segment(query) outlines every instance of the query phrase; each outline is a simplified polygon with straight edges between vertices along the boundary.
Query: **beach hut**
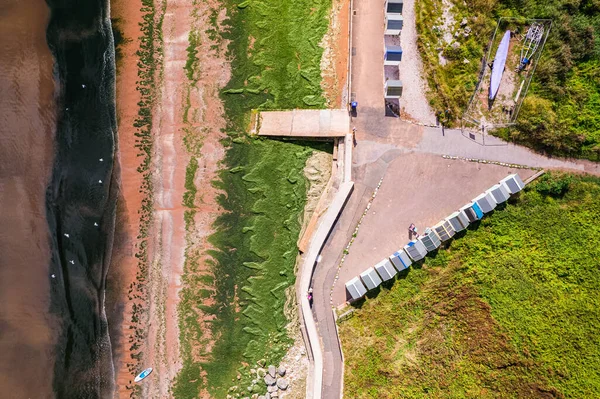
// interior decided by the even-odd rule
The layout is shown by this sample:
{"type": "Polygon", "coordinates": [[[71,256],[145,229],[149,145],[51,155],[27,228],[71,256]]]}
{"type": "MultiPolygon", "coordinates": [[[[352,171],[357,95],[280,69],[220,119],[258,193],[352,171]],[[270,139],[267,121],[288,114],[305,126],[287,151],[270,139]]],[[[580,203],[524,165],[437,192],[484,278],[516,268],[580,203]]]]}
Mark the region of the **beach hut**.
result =
{"type": "Polygon", "coordinates": [[[450,222],[446,221],[447,220],[443,220],[433,227],[433,229],[437,235],[441,240],[442,241],[446,241],[453,237],[455,233],[455,231],[450,222]]]}
{"type": "Polygon", "coordinates": [[[518,175],[519,174],[513,174],[503,178],[500,182],[500,184],[504,186],[510,194],[514,194],[520,191],[524,188],[525,184],[524,183],[518,175]]]}
{"type": "Polygon", "coordinates": [[[347,290],[350,294],[352,298],[354,300],[358,299],[362,297],[366,294],[367,290],[361,281],[358,277],[354,277],[354,278],[348,281],[345,285],[347,290]]]}
{"type": "Polygon", "coordinates": [[[392,263],[398,271],[401,271],[409,267],[412,263],[411,259],[403,249],[400,249],[400,250],[396,252],[392,255],[389,258],[392,263]]]}
{"type": "Polygon", "coordinates": [[[469,224],[469,220],[465,212],[462,210],[453,213],[445,219],[452,225],[455,232],[459,232],[467,228],[469,224]]]}
{"type": "Polygon", "coordinates": [[[417,240],[418,241],[410,241],[403,249],[410,257],[414,261],[418,261],[424,258],[427,254],[427,250],[425,246],[422,242],[417,240]]]}
{"type": "Polygon", "coordinates": [[[386,3],[385,9],[386,15],[395,14],[402,14],[403,8],[403,0],[387,0],[386,3]]]}
{"type": "Polygon", "coordinates": [[[396,14],[387,14],[385,18],[385,30],[384,35],[399,35],[403,27],[403,19],[402,15],[396,14]]]}
{"type": "Polygon", "coordinates": [[[496,206],[496,202],[494,198],[491,193],[486,192],[481,194],[474,199],[473,198],[472,202],[477,204],[480,208],[483,213],[488,213],[494,210],[496,206]]]}
{"type": "Polygon", "coordinates": [[[384,97],[387,99],[398,99],[402,96],[403,88],[403,83],[399,80],[390,80],[385,81],[384,88],[384,97]]]}
{"type": "Polygon", "coordinates": [[[401,47],[399,46],[386,45],[384,49],[384,65],[388,65],[397,66],[399,65],[402,58],[402,54],[403,52],[401,47]]]}
{"type": "Polygon", "coordinates": [[[467,216],[470,223],[472,223],[476,221],[481,219],[483,217],[483,213],[479,206],[475,203],[471,203],[464,206],[464,207],[460,208],[459,212],[464,212],[466,216],[467,216]]]}
{"type": "Polygon", "coordinates": [[[495,200],[498,204],[505,202],[510,196],[510,194],[508,190],[504,185],[500,184],[496,184],[488,190],[486,191],[491,193],[495,200]]]}
{"type": "Polygon", "coordinates": [[[381,279],[373,267],[370,267],[362,273],[361,272],[360,277],[364,284],[368,290],[371,290],[375,288],[380,285],[382,281],[381,279]]]}
{"type": "Polygon", "coordinates": [[[436,234],[434,231],[429,228],[426,228],[424,234],[417,240],[420,241],[424,245],[428,252],[430,252],[435,250],[439,247],[441,243],[440,239],[436,234]]]}
{"type": "Polygon", "coordinates": [[[381,261],[376,265],[375,264],[375,269],[384,282],[385,281],[392,279],[397,273],[397,271],[394,267],[389,259],[385,259],[381,261]]]}

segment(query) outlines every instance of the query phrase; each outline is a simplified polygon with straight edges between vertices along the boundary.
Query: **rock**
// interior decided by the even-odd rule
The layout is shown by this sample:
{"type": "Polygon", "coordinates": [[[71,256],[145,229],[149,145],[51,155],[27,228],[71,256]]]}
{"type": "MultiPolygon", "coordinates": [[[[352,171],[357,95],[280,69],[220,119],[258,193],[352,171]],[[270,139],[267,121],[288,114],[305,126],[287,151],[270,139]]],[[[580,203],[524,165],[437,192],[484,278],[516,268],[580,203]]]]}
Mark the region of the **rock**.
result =
{"type": "Polygon", "coordinates": [[[267,392],[264,396],[264,399],[271,399],[271,394],[267,392]]]}
{"type": "Polygon", "coordinates": [[[261,396],[256,397],[259,399],[265,399],[265,396],[261,395],[261,396]]]}
{"type": "Polygon", "coordinates": [[[269,365],[268,370],[269,375],[271,375],[271,377],[275,377],[276,375],[276,369],[274,365],[269,365]]]}
{"type": "Polygon", "coordinates": [[[279,389],[283,390],[287,389],[288,385],[288,383],[286,379],[284,378],[279,378],[278,380],[277,378],[276,384],[279,389]]]}
{"type": "Polygon", "coordinates": [[[264,382],[265,382],[267,386],[271,386],[276,384],[276,380],[275,377],[274,377],[269,374],[267,374],[264,378],[264,382]]]}
{"type": "Polygon", "coordinates": [[[278,392],[276,391],[272,393],[271,394],[271,398],[278,398],[279,396],[278,392]]]}
{"type": "Polygon", "coordinates": [[[463,64],[468,64],[471,62],[469,60],[465,58],[463,61],[463,64]]]}
{"type": "Polygon", "coordinates": [[[460,25],[463,26],[467,25],[468,21],[466,17],[462,19],[460,25]]]}
{"type": "Polygon", "coordinates": [[[457,49],[460,48],[460,43],[456,42],[453,42],[451,46],[453,49],[457,49]]]}
{"type": "Polygon", "coordinates": [[[272,393],[271,394],[276,391],[277,391],[278,388],[275,386],[268,386],[267,389],[268,393],[272,393]]]}
{"type": "Polygon", "coordinates": [[[256,373],[258,378],[263,378],[266,374],[266,370],[264,368],[261,368],[257,369],[256,373]]]}
{"type": "Polygon", "coordinates": [[[255,369],[251,368],[250,371],[251,374],[253,374],[257,371],[255,369]]]}
{"type": "Polygon", "coordinates": [[[265,359],[261,359],[257,361],[257,363],[260,367],[264,367],[266,363],[266,360],[265,359]]]}
{"type": "Polygon", "coordinates": [[[248,386],[247,389],[249,392],[252,392],[253,388],[252,386],[248,386]]]}
{"type": "Polygon", "coordinates": [[[258,399],[259,398],[258,394],[253,394],[251,398],[252,399],[258,399]]]}
{"type": "Polygon", "coordinates": [[[281,366],[280,366],[277,371],[278,373],[281,377],[285,376],[286,372],[286,371],[285,367],[281,366]]]}

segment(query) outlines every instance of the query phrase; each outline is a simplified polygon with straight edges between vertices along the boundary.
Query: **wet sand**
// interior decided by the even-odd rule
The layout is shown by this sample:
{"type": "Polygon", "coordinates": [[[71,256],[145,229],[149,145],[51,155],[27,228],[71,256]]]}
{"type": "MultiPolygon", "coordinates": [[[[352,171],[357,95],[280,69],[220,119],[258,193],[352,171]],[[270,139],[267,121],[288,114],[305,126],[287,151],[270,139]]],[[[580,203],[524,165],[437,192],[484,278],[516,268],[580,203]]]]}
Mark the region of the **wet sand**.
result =
{"type": "Polygon", "coordinates": [[[46,44],[46,29],[49,18],[49,11],[44,0],[5,0],[0,7],[0,119],[0,346],[0,398],[53,398],[52,388],[56,323],[48,313],[50,301],[49,248],[50,237],[46,213],[46,191],[52,170],[55,115],[54,105],[53,58],[46,44]]]}

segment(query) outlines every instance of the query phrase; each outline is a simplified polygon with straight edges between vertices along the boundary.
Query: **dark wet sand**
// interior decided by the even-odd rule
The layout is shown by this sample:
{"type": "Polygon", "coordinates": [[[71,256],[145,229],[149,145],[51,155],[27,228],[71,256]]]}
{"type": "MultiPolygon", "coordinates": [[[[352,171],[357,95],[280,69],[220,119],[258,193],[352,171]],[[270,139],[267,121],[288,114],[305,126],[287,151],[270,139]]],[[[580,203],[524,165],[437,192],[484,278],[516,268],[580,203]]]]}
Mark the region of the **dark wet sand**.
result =
{"type": "Polygon", "coordinates": [[[49,15],[45,0],[3,0],[0,4],[0,398],[42,398],[53,397],[52,390],[54,362],[53,354],[57,324],[48,313],[50,298],[49,278],[50,238],[45,206],[46,192],[52,171],[55,121],[54,106],[53,58],[46,44],[46,31],[49,15]]]}

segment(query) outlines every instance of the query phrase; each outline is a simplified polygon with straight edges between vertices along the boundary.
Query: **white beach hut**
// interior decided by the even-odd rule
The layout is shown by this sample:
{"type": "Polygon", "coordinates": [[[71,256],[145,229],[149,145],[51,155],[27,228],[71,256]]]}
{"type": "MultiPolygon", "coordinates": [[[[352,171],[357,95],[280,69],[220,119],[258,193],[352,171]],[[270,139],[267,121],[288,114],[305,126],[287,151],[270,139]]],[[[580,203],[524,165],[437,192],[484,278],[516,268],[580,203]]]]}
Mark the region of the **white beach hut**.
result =
{"type": "Polygon", "coordinates": [[[385,30],[384,35],[399,35],[403,27],[403,19],[402,15],[396,14],[387,14],[385,17],[385,30]]]}
{"type": "Polygon", "coordinates": [[[354,277],[354,278],[348,281],[345,285],[347,290],[350,294],[352,298],[354,300],[358,299],[362,297],[366,294],[367,290],[361,281],[358,277],[354,277]]]}
{"type": "Polygon", "coordinates": [[[445,220],[443,220],[433,227],[433,229],[437,235],[441,240],[442,241],[446,241],[453,237],[456,233],[451,223],[445,220]]]}
{"type": "Polygon", "coordinates": [[[380,285],[382,281],[381,279],[373,267],[370,267],[362,273],[361,272],[360,277],[364,284],[368,290],[371,290],[375,288],[380,285]]]}
{"type": "Polygon", "coordinates": [[[397,271],[392,264],[390,260],[391,259],[385,259],[381,261],[376,265],[375,264],[375,269],[383,281],[387,281],[393,278],[397,273],[397,271]]]}
{"type": "Polygon", "coordinates": [[[518,174],[512,174],[500,180],[500,184],[505,186],[505,187],[508,191],[510,194],[514,194],[520,191],[524,188],[525,184],[524,183],[521,179],[518,174]]]}
{"type": "Polygon", "coordinates": [[[495,200],[498,204],[505,202],[510,196],[510,194],[508,190],[504,185],[500,184],[496,184],[488,190],[486,191],[491,193],[495,200]]]}
{"type": "Polygon", "coordinates": [[[393,264],[398,271],[401,271],[409,267],[412,263],[411,259],[403,249],[400,249],[400,250],[396,252],[392,255],[391,254],[390,259],[393,264]]]}
{"type": "Polygon", "coordinates": [[[417,261],[422,259],[427,255],[427,250],[425,246],[422,242],[417,240],[418,241],[412,241],[407,244],[403,249],[410,257],[413,261],[417,261]]]}
{"type": "Polygon", "coordinates": [[[459,232],[467,228],[469,224],[469,220],[465,212],[462,210],[453,213],[445,219],[452,225],[455,232],[459,232]]]}
{"type": "Polygon", "coordinates": [[[441,242],[440,238],[437,235],[434,231],[429,228],[426,228],[424,234],[417,240],[423,243],[428,252],[434,251],[436,249],[440,246],[441,242]]]}
{"type": "Polygon", "coordinates": [[[496,202],[492,194],[488,192],[481,194],[471,201],[477,204],[483,212],[484,213],[488,213],[494,210],[496,206],[496,202]]]}

